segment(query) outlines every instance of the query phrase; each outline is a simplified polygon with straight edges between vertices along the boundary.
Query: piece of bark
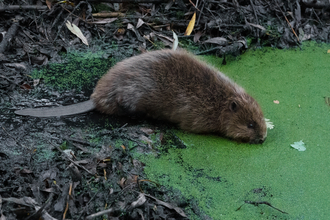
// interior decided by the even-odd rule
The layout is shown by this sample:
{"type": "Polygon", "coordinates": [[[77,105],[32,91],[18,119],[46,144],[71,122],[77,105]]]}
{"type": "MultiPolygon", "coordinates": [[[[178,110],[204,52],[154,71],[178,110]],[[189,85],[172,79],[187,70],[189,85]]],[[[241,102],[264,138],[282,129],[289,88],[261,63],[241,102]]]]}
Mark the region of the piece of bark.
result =
{"type": "Polygon", "coordinates": [[[11,41],[13,40],[14,36],[15,36],[18,29],[18,23],[13,23],[4,37],[2,42],[0,44],[0,54],[3,54],[9,46],[11,41]]]}

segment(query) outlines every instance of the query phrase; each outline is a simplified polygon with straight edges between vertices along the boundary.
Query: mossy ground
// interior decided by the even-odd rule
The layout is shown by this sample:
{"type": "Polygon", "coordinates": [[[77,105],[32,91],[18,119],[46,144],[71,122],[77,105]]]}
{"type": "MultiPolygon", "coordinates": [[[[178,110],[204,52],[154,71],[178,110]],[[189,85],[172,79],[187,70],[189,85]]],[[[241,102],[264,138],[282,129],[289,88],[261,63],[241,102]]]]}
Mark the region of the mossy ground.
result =
{"type": "Polygon", "coordinates": [[[188,145],[185,149],[176,148],[170,149],[159,157],[149,156],[142,158],[146,165],[146,172],[149,179],[180,190],[188,198],[196,199],[203,211],[214,219],[328,219],[328,213],[330,189],[329,143],[330,107],[325,104],[324,97],[330,96],[330,56],[327,52],[330,45],[311,43],[305,43],[301,48],[287,50],[271,49],[250,50],[238,58],[227,61],[227,65],[221,66],[221,60],[213,57],[206,57],[209,63],[215,66],[245,88],[247,92],[257,99],[263,109],[265,117],[270,119],[275,125],[274,130],[268,130],[268,137],[264,144],[260,145],[239,144],[216,136],[190,134],[178,131],[177,135],[188,145]],[[254,206],[250,204],[245,204],[244,201],[267,201],[277,208],[289,214],[284,214],[266,205],[254,206]],[[306,144],[307,151],[300,152],[289,146],[295,142],[301,140],[306,144]],[[278,100],[280,104],[275,104],[273,100],[278,100]]]}
{"type": "Polygon", "coordinates": [[[32,71],[31,76],[35,79],[43,79],[45,84],[50,85],[56,89],[61,90],[74,89],[88,91],[90,94],[93,88],[94,88],[97,81],[101,76],[105,74],[110,67],[113,66],[116,60],[112,58],[103,58],[104,53],[100,52],[96,53],[90,52],[83,52],[73,51],[63,55],[63,61],[60,63],[51,63],[45,67],[32,71]]]}

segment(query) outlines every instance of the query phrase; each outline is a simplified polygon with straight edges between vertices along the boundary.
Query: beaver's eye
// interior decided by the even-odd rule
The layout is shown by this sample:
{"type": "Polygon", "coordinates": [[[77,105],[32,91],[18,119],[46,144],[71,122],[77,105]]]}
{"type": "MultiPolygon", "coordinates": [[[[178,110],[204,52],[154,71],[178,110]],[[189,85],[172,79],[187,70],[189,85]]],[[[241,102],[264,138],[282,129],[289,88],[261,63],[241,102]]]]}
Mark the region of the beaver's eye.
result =
{"type": "Polygon", "coordinates": [[[252,129],[253,127],[254,129],[254,123],[250,122],[252,123],[248,123],[247,127],[252,129]]]}

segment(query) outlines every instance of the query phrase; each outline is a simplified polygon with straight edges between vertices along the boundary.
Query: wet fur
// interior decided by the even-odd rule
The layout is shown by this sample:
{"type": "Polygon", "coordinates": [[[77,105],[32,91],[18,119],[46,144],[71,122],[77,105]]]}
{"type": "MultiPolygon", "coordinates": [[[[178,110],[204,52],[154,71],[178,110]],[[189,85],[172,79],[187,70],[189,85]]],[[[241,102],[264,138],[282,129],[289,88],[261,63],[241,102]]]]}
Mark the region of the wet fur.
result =
{"type": "Polygon", "coordinates": [[[262,143],[266,137],[267,133],[264,117],[260,107],[257,102],[240,87],[223,74],[184,51],[161,50],[147,53],[127,59],[117,64],[112,68],[99,81],[91,98],[99,111],[108,114],[117,114],[144,113],[153,118],[164,119],[179,125],[181,129],[196,133],[216,133],[240,141],[254,143],[262,143]]]}

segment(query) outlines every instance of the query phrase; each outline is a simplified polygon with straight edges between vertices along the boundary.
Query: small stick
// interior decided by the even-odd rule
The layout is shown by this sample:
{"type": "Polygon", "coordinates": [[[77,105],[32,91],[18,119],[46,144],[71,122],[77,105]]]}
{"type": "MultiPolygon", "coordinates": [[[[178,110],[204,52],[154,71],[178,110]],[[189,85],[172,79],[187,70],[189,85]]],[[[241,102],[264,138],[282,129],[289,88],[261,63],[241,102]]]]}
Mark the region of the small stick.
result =
{"type": "Polygon", "coordinates": [[[323,26],[323,23],[322,22],[316,13],[313,7],[312,9],[320,24],[323,26]]]}
{"type": "Polygon", "coordinates": [[[19,142],[18,142],[16,138],[14,137],[9,133],[8,133],[6,129],[1,125],[1,126],[5,133],[9,136],[15,141],[17,145],[21,146],[22,148],[26,148],[29,149],[27,147],[23,145],[19,142]]]}
{"type": "Polygon", "coordinates": [[[92,173],[87,169],[83,166],[79,164],[78,164],[75,162],[68,156],[57,146],[48,141],[52,146],[53,146],[64,155],[66,159],[67,159],[72,163],[80,168],[84,170],[91,175],[95,176],[94,175],[93,173],[92,173]]]}
{"type": "Polygon", "coordinates": [[[69,200],[71,196],[72,190],[72,183],[70,183],[70,185],[67,200],[65,210],[63,214],[63,219],[66,219],[66,215],[69,207],[69,200]]]}
{"type": "MultiPolygon", "coordinates": [[[[196,10],[200,11],[196,6],[191,0],[188,1],[195,7],[193,8],[198,9],[196,10]]],[[[198,3],[199,2],[195,3],[198,4],[198,3]]]]}
{"type": "Polygon", "coordinates": [[[85,220],[89,220],[95,218],[99,216],[103,216],[102,215],[110,213],[114,211],[114,209],[110,208],[111,209],[104,210],[93,214],[86,217],[85,220]]]}
{"type": "Polygon", "coordinates": [[[288,23],[291,29],[296,37],[299,43],[299,39],[293,28],[287,18],[284,14],[283,12],[283,15],[288,23]]]}
{"type": "Polygon", "coordinates": [[[255,206],[257,206],[261,204],[267,205],[272,208],[284,214],[288,214],[288,213],[281,210],[271,205],[269,202],[265,201],[258,201],[260,202],[245,200],[247,201],[243,201],[246,202],[237,209],[236,210],[236,211],[240,210],[243,205],[246,204],[251,204],[255,206]]]}
{"type": "Polygon", "coordinates": [[[80,1],[75,7],[64,20],[64,22],[59,26],[57,34],[54,39],[53,42],[55,42],[60,34],[61,31],[64,25],[70,16],[73,15],[75,16],[73,13],[79,8],[81,4],[86,3],[85,1],[80,1]]]}
{"type": "Polygon", "coordinates": [[[279,8],[282,14],[285,18],[290,27],[292,31],[296,37],[298,41],[299,42],[300,42],[299,37],[298,37],[290,23],[284,13],[276,1],[277,8],[278,7],[279,8]]]}
{"type": "MultiPolygon", "coordinates": [[[[259,22],[257,14],[252,0],[250,0],[250,3],[254,12],[255,17],[257,25],[259,25],[259,22]]],[[[260,43],[259,36],[259,29],[255,30],[257,31],[258,44],[260,43]]],[[[257,45],[259,46],[261,45],[257,45]]]]}
{"type": "Polygon", "coordinates": [[[84,208],[83,206],[83,210],[77,220],[80,220],[83,214],[83,212],[87,212],[85,210],[87,209],[89,205],[94,199],[98,193],[95,193],[94,195],[88,202],[85,206],[84,208]]]}

